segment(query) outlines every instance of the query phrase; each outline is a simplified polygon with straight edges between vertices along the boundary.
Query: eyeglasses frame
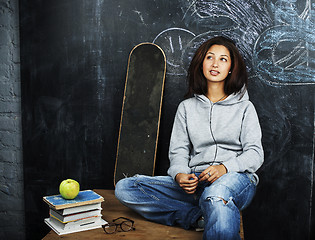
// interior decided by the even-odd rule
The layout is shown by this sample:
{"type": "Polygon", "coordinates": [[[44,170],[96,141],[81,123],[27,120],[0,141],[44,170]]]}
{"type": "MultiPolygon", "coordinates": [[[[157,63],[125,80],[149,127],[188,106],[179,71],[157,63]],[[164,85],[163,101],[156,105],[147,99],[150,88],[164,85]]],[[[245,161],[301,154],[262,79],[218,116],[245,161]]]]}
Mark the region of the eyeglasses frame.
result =
{"type": "Polygon", "coordinates": [[[118,225],[123,232],[128,232],[134,230],[135,230],[134,223],[134,221],[125,217],[119,217],[113,220],[112,221],[112,222],[102,225],[103,231],[104,229],[105,233],[110,234],[116,233],[117,231],[118,225]],[[130,222],[132,224],[130,229],[127,231],[126,231],[122,228],[122,224],[126,222],[130,222]],[[105,230],[106,226],[110,226],[110,224],[114,224],[115,226],[115,231],[111,232],[108,232],[105,230]],[[124,219],[126,221],[122,221],[120,224],[114,222],[120,219],[124,219]]]}

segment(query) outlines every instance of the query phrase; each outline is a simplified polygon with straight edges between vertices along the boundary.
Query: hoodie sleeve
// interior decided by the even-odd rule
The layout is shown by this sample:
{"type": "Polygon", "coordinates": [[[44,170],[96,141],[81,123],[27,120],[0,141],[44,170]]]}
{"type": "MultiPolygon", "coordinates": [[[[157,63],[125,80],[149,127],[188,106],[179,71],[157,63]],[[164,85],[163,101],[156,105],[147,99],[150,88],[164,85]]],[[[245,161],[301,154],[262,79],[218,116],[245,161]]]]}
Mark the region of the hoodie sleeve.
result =
{"type": "Polygon", "coordinates": [[[240,138],[243,150],[241,154],[236,157],[229,160],[223,163],[229,172],[243,172],[247,171],[253,173],[257,171],[263,163],[264,159],[264,154],[261,141],[262,135],[260,126],[257,114],[255,108],[251,102],[244,113],[243,120],[241,128],[240,138]]]}
{"type": "Polygon", "coordinates": [[[191,143],[188,134],[187,130],[186,117],[186,112],[185,107],[183,103],[181,103],[178,108],[175,117],[170,142],[169,152],[170,166],[168,170],[168,174],[175,179],[175,176],[179,173],[183,173],[190,174],[191,170],[188,165],[190,158],[191,143]]]}

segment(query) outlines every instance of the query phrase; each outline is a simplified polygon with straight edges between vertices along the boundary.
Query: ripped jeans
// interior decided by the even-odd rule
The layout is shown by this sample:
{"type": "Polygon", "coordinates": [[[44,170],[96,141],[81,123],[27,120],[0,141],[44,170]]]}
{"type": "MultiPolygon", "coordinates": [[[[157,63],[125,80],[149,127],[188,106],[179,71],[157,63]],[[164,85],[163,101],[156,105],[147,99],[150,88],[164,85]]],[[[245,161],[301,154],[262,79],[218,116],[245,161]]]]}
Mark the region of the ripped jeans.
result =
{"type": "Polygon", "coordinates": [[[211,184],[200,183],[195,194],[188,194],[169,176],[158,176],[152,177],[139,175],[129,178],[122,179],[116,184],[115,195],[123,204],[137,212],[145,218],[152,221],[171,226],[175,225],[179,225],[185,229],[191,228],[201,216],[204,216],[205,224],[203,239],[219,240],[240,239],[239,233],[240,223],[240,211],[249,205],[256,191],[256,180],[253,174],[231,172],[224,175],[211,184]]]}

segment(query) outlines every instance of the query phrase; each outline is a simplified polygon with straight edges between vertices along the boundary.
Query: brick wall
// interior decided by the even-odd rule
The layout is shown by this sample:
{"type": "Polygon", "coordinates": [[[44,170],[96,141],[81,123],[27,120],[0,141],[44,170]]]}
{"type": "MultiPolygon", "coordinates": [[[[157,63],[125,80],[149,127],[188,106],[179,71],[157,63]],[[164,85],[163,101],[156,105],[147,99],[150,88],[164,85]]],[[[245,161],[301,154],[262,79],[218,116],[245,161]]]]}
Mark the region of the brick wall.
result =
{"type": "Polygon", "coordinates": [[[19,27],[18,0],[0,0],[0,239],[25,239],[24,208],[23,177],[22,152],[21,114],[20,74],[19,45],[19,27]]]}

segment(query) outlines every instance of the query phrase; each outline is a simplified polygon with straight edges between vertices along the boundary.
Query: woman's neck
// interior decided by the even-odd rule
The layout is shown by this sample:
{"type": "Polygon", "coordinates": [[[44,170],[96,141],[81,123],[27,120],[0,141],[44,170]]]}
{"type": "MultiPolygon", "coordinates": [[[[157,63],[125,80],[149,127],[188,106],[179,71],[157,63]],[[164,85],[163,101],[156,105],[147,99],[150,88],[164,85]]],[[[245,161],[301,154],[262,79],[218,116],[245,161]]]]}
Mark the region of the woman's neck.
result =
{"type": "Polygon", "coordinates": [[[209,100],[215,103],[216,102],[224,100],[227,96],[224,91],[224,82],[219,82],[215,83],[208,83],[208,90],[207,95],[206,95],[209,100]]]}

